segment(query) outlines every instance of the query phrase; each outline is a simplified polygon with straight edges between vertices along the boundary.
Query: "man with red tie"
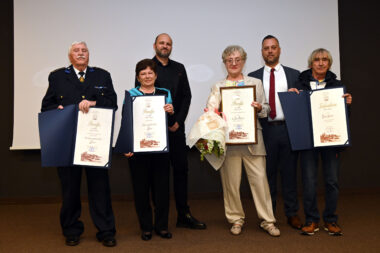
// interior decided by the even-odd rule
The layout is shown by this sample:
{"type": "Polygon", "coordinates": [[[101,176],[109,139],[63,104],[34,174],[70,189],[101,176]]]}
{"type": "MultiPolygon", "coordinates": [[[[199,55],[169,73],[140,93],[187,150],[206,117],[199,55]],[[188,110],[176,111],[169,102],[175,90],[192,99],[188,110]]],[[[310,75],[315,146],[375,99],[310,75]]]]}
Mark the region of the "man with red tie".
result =
{"type": "Polygon", "coordinates": [[[268,181],[271,195],[274,215],[276,210],[277,186],[277,172],[280,171],[282,191],[284,202],[285,215],[287,216],[289,225],[294,228],[301,229],[302,225],[300,218],[297,214],[299,207],[297,195],[297,160],[298,156],[297,152],[292,151],[283,112],[277,92],[285,92],[294,87],[300,73],[299,71],[282,65],[279,62],[281,50],[278,39],[271,35],[267,35],[262,42],[262,54],[265,66],[247,75],[262,80],[266,98],[269,103],[271,111],[268,117],[260,121],[263,128],[263,135],[267,154],[266,165],[268,181]]]}

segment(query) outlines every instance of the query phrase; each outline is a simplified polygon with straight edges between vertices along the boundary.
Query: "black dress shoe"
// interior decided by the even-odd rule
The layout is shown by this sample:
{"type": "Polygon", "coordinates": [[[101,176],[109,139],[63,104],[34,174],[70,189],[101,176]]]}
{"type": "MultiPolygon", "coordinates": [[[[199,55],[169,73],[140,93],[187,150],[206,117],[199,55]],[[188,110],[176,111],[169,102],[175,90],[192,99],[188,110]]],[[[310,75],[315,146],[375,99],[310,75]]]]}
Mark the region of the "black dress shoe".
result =
{"type": "Polygon", "coordinates": [[[141,239],[145,241],[151,240],[152,238],[152,233],[150,232],[143,232],[141,235],[141,239]]]}
{"type": "Polygon", "coordinates": [[[78,236],[67,236],[65,242],[66,245],[69,246],[74,246],[78,245],[80,241],[80,237],[78,236]]]}
{"type": "Polygon", "coordinates": [[[172,238],[172,234],[166,230],[162,230],[160,231],[156,231],[156,234],[160,236],[162,238],[166,239],[170,239],[172,238]]]}
{"type": "Polygon", "coordinates": [[[112,247],[116,246],[117,243],[115,237],[111,235],[108,235],[106,236],[102,239],[98,239],[98,241],[102,242],[103,245],[107,247],[112,247]]]}
{"type": "Polygon", "coordinates": [[[189,213],[186,214],[182,216],[178,216],[177,222],[176,226],[179,227],[195,229],[206,229],[207,227],[205,223],[201,222],[196,219],[189,213]]]}

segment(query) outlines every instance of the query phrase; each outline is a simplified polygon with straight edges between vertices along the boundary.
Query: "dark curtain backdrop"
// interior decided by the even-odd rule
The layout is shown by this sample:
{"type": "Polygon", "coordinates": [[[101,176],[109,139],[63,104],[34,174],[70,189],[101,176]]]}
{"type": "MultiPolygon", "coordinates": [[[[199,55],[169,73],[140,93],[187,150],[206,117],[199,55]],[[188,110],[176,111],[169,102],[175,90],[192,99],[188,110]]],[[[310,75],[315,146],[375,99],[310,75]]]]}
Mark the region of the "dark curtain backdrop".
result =
{"type": "MultiPolygon", "coordinates": [[[[340,186],[342,190],[358,191],[375,189],[379,188],[380,169],[378,163],[380,134],[378,125],[379,111],[376,103],[379,101],[378,90],[373,88],[380,84],[378,80],[379,66],[378,62],[379,56],[380,34],[376,1],[353,1],[339,0],[339,24],[341,72],[342,81],[353,95],[353,102],[350,120],[352,140],[353,146],[349,148],[343,153],[340,174],[340,186]]],[[[0,45],[3,53],[0,61],[1,77],[1,90],[0,151],[1,162],[0,169],[0,199],[24,199],[32,197],[60,197],[60,187],[55,168],[40,168],[40,151],[10,151],[13,129],[13,1],[9,0],[0,1],[0,18],[1,34],[0,45]]],[[[189,191],[192,196],[205,196],[211,194],[220,194],[221,190],[219,175],[205,162],[200,162],[198,153],[193,150],[189,154],[190,173],[189,180],[189,191]]],[[[130,178],[126,159],[115,155],[113,159],[113,165],[110,174],[113,195],[131,196],[130,178]]],[[[310,9],[310,18],[323,18],[323,13],[314,13],[310,9]]],[[[318,36],[319,27],[310,27],[310,32],[318,36]]],[[[248,192],[247,182],[243,182],[242,192],[248,192]]],[[[87,191],[84,183],[83,194],[87,191]]]]}

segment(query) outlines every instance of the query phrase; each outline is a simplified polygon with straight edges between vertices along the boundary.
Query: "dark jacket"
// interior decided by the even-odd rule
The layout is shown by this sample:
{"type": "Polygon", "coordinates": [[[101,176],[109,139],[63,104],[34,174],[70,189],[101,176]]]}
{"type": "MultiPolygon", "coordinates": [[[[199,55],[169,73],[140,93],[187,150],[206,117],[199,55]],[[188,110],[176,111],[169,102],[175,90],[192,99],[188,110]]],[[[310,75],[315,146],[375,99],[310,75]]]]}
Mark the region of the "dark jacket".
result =
{"type": "Polygon", "coordinates": [[[65,106],[72,104],[78,104],[84,99],[91,101],[96,101],[96,106],[102,107],[113,108],[117,109],[117,96],[114,90],[110,73],[98,67],[87,67],[84,84],[80,82],[72,66],[65,68],[61,68],[51,72],[48,79],[49,81],[49,86],[45,95],[42,101],[41,111],[45,111],[55,109],[60,105],[65,106]]]}
{"type": "MultiPolygon", "coordinates": [[[[312,71],[313,70],[309,69],[305,71],[304,71],[300,74],[299,78],[295,85],[295,87],[299,90],[311,90],[310,83],[310,81],[316,81],[316,80],[312,75],[312,71]]],[[[333,72],[329,71],[327,71],[325,78],[326,85],[325,88],[330,88],[338,86],[343,86],[343,85],[340,80],[336,79],[337,77],[333,72]]]]}

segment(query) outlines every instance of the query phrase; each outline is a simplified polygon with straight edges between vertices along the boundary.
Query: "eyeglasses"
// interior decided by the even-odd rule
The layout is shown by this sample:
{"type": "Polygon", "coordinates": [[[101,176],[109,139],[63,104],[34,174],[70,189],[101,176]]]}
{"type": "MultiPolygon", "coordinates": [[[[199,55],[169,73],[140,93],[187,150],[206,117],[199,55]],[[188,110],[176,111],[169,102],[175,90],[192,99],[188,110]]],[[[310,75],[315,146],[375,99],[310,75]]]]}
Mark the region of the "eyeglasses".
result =
{"type": "Polygon", "coordinates": [[[241,58],[237,58],[233,59],[234,58],[230,58],[225,61],[225,62],[230,65],[234,64],[235,63],[237,65],[241,63],[242,61],[242,59],[241,58]]]}

